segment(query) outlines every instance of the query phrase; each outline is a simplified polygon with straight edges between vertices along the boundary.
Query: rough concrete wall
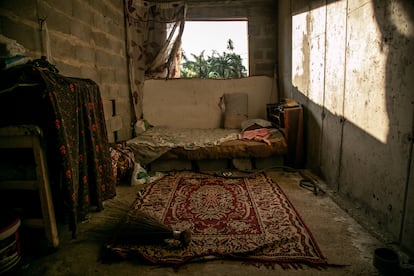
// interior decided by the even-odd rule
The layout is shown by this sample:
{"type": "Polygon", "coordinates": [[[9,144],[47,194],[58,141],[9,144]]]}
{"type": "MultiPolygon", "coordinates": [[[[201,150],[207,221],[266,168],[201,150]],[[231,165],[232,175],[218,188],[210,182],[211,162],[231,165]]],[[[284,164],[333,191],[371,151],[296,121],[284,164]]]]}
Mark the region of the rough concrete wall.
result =
{"type": "Polygon", "coordinates": [[[278,15],[278,31],[277,38],[278,50],[277,55],[278,59],[277,74],[279,93],[280,98],[285,98],[291,95],[292,85],[291,81],[292,71],[291,67],[292,63],[291,47],[292,45],[292,28],[291,11],[290,0],[283,0],[278,2],[278,9],[277,7],[278,15]]]}
{"type": "Polygon", "coordinates": [[[104,109],[108,132],[109,141],[114,141],[116,137],[120,140],[129,139],[131,135],[130,124],[131,120],[125,42],[123,0],[96,0],[92,1],[72,0],[63,1],[29,0],[22,1],[0,1],[0,30],[2,34],[17,41],[27,49],[27,55],[35,59],[43,55],[47,57],[50,63],[55,64],[62,75],[92,79],[99,85],[104,104],[104,109]],[[39,25],[39,19],[44,19],[43,23],[39,25]]]}
{"type": "Polygon", "coordinates": [[[263,0],[249,1],[245,0],[233,1],[219,1],[211,0],[207,1],[199,0],[188,0],[188,6],[187,19],[190,20],[248,20],[249,58],[249,72],[250,76],[262,75],[273,76],[277,58],[276,53],[276,48],[277,24],[275,19],[277,15],[276,5],[273,0],[263,0]]]}
{"type": "Polygon", "coordinates": [[[411,145],[411,166],[409,169],[409,178],[407,184],[407,189],[405,195],[405,207],[403,217],[404,221],[403,222],[403,226],[401,230],[401,244],[403,244],[405,248],[408,248],[414,255],[414,214],[414,184],[413,186],[414,180],[414,156],[413,145],[411,145]]]}
{"type": "MultiPolygon", "coordinates": [[[[282,1],[278,8],[284,8],[283,18],[292,20],[292,45],[282,46],[281,52],[291,52],[292,85],[284,93],[301,101],[305,107],[305,126],[307,142],[307,166],[324,177],[331,186],[365,212],[368,220],[389,233],[404,246],[414,252],[412,238],[414,234],[414,222],[409,218],[414,208],[413,193],[413,178],[409,179],[412,144],[414,104],[413,56],[414,48],[414,7],[412,1],[349,0],[335,1],[331,0],[299,1],[282,1]]],[[[289,68],[281,68],[286,72],[289,68]]]]}
{"type": "Polygon", "coordinates": [[[266,106],[272,93],[272,85],[273,81],[271,77],[263,76],[255,76],[246,78],[215,80],[217,79],[185,79],[157,80],[146,80],[144,86],[144,92],[143,109],[144,119],[147,119],[152,125],[185,128],[218,128],[223,127],[222,117],[222,111],[220,107],[220,100],[224,93],[245,93],[248,97],[248,119],[266,118],[266,106]]]}

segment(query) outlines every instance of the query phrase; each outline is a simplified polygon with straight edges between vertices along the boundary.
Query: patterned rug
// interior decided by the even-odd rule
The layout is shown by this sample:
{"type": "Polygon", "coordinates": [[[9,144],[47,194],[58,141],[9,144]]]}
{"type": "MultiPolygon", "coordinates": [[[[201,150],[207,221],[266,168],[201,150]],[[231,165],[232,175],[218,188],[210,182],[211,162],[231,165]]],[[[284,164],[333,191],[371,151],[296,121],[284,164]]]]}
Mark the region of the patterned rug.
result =
{"type": "Polygon", "coordinates": [[[315,267],[321,267],[326,265],[326,261],[311,233],[291,203],[278,185],[264,174],[260,174],[250,178],[226,178],[186,172],[166,176],[157,182],[147,187],[137,198],[130,208],[128,216],[132,216],[139,211],[144,211],[175,230],[191,229],[192,235],[191,242],[186,248],[162,245],[117,244],[116,240],[107,244],[106,249],[121,257],[141,256],[153,263],[175,265],[198,260],[220,258],[229,258],[265,264],[271,266],[278,264],[285,268],[292,267],[299,267],[303,264],[315,267]]]}

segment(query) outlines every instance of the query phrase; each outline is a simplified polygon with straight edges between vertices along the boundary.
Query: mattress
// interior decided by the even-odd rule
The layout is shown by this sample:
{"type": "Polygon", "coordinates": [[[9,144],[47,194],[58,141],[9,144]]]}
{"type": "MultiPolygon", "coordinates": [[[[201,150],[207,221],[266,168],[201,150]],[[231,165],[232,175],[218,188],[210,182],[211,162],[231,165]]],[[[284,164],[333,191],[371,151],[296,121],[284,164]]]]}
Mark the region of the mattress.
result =
{"type": "Polygon", "coordinates": [[[274,155],[285,155],[288,151],[286,140],[282,133],[276,129],[271,129],[271,135],[267,142],[259,141],[239,139],[240,130],[234,129],[185,129],[161,127],[155,127],[148,130],[127,142],[127,144],[134,152],[136,161],[143,165],[147,165],[157,159],[178,159],[193,160],[216,159],[249,158],[265,158],[274,155]]]}

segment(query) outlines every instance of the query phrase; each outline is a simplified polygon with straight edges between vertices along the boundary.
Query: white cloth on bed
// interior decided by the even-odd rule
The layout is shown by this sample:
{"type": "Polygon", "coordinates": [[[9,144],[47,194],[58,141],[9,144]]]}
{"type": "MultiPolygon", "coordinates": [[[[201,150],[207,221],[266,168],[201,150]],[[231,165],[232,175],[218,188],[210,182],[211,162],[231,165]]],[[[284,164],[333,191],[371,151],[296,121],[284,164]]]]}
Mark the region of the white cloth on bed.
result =
{"type": "Polygon", "coordinates": [[[239,131],[238,129],[223,129],[219,128],[215,129],[174,128],[161,127],[153,127],[142,133],[132,139],[127,141],[127,145],[131,147],[135,154],[136,161],[141,164],[145,165],[150,163],[172,148],[178,147],[182,147],[188,150],[194,150],[201,147],[208,147],[218,145],[224,142],[232,140],[237,140],[239,131]]]}

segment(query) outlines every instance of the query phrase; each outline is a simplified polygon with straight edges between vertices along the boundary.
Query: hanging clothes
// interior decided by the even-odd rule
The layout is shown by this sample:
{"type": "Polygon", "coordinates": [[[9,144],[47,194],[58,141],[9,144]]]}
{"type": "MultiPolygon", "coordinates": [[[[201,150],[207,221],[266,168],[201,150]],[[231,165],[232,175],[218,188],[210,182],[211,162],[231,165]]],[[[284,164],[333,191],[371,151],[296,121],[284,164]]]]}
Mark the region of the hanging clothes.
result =
{"type": "Polygon", "coordinates": [[[74,237],[76,236],[78,223],[87,218],[90,208],[95,206],[98,211],[103,210],[103,201],[116,196],[116,185],[112,170],[110,153],[102,101],[98,85],[93,80],[61,76],[55,71],[42,67],[37,67],[32,63],[7,71],[2,72],[0,79],[2,80],[1,90],[6,92],[0,94],[0,100],[3,114],[0,118],[0,125],[32,123],[39,125],[48,136],[47,146],[49,150],[48,162],[52,168],[59,172],[53,172],[53,176],[59,178],[51,182],[60,186],[58,196],[63,201],[57,203],[63,207],[68,216],[70,228],[74,237]],[[38,84],[34,90],[32,86],[27,87],[23,83],[38,84]],[[29,108],[19,109],[20,103],[29,108]],[[19,89],[9,90],[7,88],[15,86],[19,89]],[[26,101],[31,101],[36,106],[30,106],[31,103],[26,101]]]}

